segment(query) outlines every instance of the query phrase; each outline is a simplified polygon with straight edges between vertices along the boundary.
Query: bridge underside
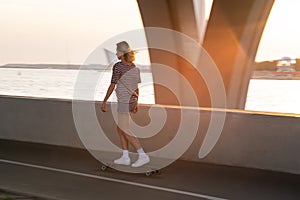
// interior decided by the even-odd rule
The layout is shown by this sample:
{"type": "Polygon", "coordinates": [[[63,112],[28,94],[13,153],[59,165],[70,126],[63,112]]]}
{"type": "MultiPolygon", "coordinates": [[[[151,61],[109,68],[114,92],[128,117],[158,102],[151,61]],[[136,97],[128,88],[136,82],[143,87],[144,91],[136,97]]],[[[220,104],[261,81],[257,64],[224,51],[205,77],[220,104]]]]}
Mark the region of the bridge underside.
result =
{"type": "MultiPolygon", "coordinates": [[[[220,73],[225,90],[227,108],[238,109],[244,109],[250,77],[258,46],[270,11],[275,0],[214,0],[210,16],[202,45],[215,64],[220,73]]],[[[203,1],[198,1],[197,6],[193,0],[162,0],[158,1],[148,0],[138,0],[138,4],[141,12],[143,22],[145,27],[157,27],[166,28],[183,33],[192,38],[200,44],[199,15],[195,11],[195,6],[202,7],[204,6],[203,1]]],[[[176,70],[188,80],[196,94],[199,103],[198,105],[202,107],[225,107],[225,103],[212,104],[211,92],[217,92],[209,90],[207,79],[212,80],[216,79],[216,74],[212,72],[204,77],[184,58],[171,52],[153,48],[149,48],[151,63],[159,63],[171,67],[176,70]]],[[[161,104],[174,105],[178,105],[180,98],[181,105],[190,106],[195,106],[185,89],[181,84],[182,80],[172,76],[173,87],[178,87],[179,94],[174,94],[168,87],[157,84],[154,85],[156,103],[161,104]]],[[[187,44],[183,41],[176,41],[176,48],[192,54],[191,44],[187,44]]],[[[158,68],[152,67],[154,83],[161,72],[158,68]]],[[[146,31],[147,40],[150,47],[156,38],[152,36],[146,31]]],[[[199,59],[205,59],[200,56],[199,59]]],[[[165,78],[169,78],[166,74],[165,78]]]]}

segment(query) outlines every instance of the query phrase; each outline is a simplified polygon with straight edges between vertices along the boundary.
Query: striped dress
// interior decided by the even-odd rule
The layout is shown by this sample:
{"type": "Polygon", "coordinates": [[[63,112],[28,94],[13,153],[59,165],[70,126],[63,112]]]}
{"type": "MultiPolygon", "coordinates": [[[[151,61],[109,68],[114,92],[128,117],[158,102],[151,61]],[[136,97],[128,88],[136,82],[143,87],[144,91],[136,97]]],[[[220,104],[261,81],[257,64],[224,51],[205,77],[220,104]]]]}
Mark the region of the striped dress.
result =
{"type": "Polygon", "coordinates": [[[139,68],[136,67],[135,64],[130,65],[130,66],[125,64],[121,62],[117,62],[113,67],[113,72],[111,82],[117,85],[116,89],[116,93],[118,101],[118,111],[121,112],[132,112],[132,110],[130,107],[134,106],[137,102],[138,97],[135,91],[138,87],[138,83],[141,83],[140,72],[139,68]]]}

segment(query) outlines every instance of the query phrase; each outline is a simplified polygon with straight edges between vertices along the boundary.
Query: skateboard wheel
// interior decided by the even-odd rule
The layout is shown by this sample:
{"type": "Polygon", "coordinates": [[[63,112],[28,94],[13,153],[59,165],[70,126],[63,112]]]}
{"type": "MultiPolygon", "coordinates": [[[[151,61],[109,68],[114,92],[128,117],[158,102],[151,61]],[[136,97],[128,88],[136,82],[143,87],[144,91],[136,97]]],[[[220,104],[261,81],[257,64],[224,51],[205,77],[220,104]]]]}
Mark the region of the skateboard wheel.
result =
{"type": "Polygon", "coordinates": [[[107,166],[103,165],[101,167],[102,172],[103,170],[104,172],[107,168],[107,166]]]}
{"type": "Polygon", "coordinates": [[[159,175],[160,173],[161,175],[161,171],[159,170],[155,170],[154,172],[159,175]]]}
{"type": "Polygon", "coordinates": [[[150,176],[151,174],[150,170],[149,172],[148,170],[145,174],[146,176],[150,176]]]}

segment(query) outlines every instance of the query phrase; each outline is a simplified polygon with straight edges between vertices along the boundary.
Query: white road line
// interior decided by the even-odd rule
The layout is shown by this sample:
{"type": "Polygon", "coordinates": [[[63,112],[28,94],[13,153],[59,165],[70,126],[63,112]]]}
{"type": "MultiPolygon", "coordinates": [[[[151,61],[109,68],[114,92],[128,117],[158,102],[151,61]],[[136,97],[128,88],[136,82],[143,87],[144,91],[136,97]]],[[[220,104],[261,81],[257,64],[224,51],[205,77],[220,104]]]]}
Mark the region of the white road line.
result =
{"type": "Polygon", "coordinates": [[[22,166],[35,168],[40,169],[57,172],[74,175],[86,177],[91,178],[108,181],[118,183],[135,186],[145,188],[162,191],[174,193],[184,195],[196,197],[203,198],[211,200],[225,200],[225,199],[217,197],[201,194],[190,192],[179,190],[168,188],[150,185],[134,182],[117,179],[105,177],[89,174],[78,172],[67,170],[60,169],[49,167],[37,165],[26,163],[8,160],[0,159],[0,162],[22,166]]]}

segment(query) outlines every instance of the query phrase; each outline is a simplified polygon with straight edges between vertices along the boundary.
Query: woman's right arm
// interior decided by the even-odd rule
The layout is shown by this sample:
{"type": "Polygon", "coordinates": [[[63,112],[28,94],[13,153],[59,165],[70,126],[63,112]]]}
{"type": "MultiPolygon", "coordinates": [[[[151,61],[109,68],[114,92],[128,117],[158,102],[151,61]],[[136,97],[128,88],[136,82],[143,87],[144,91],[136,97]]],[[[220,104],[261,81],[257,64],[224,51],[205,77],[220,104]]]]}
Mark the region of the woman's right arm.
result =
{"type": "Polygon", "coordinates": [[[102,104],[101,108],[102,112],[106,112],[107,111],[106,107],[106,103],[108,99],[114,90],[115,86],[115,83],[111,83],[108,89],[105,97],[102,104]]]}

